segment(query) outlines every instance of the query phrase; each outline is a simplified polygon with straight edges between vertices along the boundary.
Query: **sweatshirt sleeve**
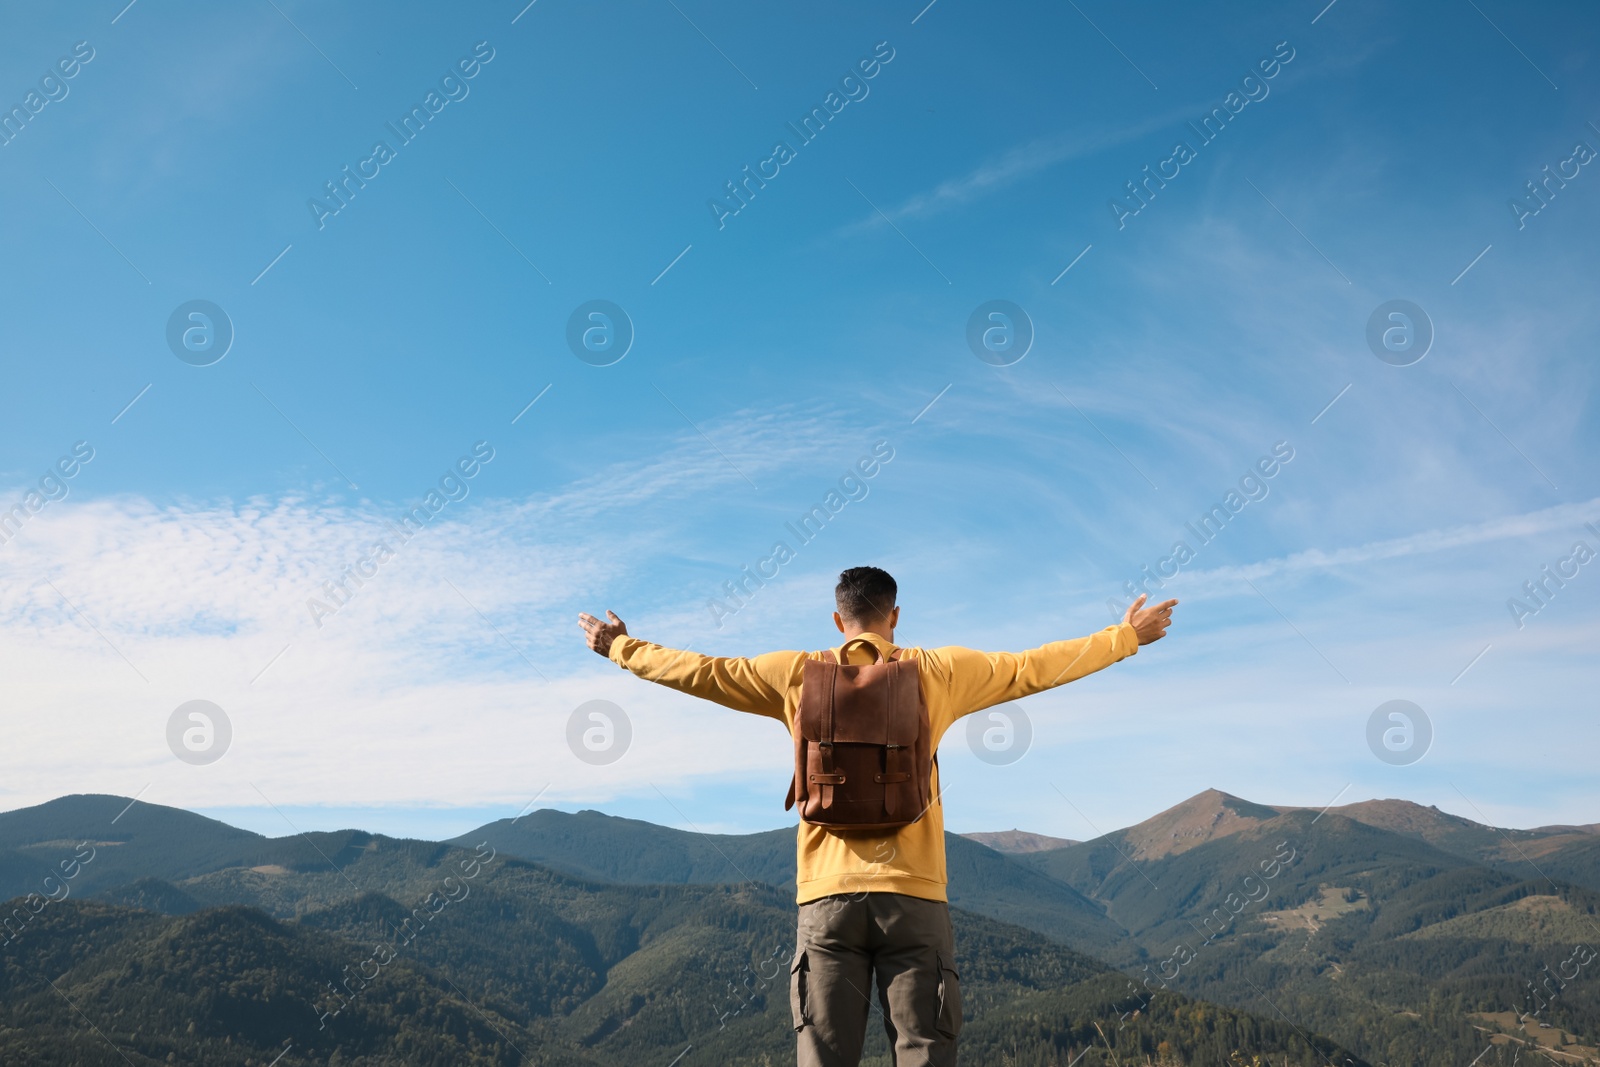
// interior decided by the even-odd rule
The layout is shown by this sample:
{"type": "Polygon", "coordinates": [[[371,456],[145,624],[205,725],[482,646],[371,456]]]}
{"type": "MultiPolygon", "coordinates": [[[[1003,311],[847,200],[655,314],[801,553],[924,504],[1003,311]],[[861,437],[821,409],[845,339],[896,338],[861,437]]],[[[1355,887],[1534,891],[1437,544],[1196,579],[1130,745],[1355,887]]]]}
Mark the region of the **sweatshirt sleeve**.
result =
{"type": "Polygon", "coordinates": [[[955,718],[1007,701],[1024,697],[1070,682],[1100,670],[1137,652],[1137,635],[1129,624],[1119,623],[1086,637],[1049,643],[1023,652],[984,652],[955,645],[931,650],[932,665],[948,688],[955,718]]]}
{"type": "Polygon", "coordinates": [[[785,694],[795,680],[804,653],[791,651],[767,653],[753,658],[712,657],[690,651],[673,649],[625,635],[614,639],[608,657],[619,666],[642,679],[740,711],[767,716],[784,722],[785,694]]]}

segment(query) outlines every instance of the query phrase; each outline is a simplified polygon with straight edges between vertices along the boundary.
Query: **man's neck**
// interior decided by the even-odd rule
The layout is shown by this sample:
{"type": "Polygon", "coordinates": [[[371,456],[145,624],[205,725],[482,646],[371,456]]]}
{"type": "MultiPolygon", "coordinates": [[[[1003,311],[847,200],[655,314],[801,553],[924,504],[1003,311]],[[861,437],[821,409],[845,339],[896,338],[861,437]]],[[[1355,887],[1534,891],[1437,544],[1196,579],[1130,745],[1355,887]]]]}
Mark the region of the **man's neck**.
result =
{"type": "Polygon", "coordinates": [[[871,634],[882,637],[893,644],[894,638],[893,627],[886,622],[881,620],[873,623],[861,625],[847,624],[843,631],[844,640],[847,642],[865,634],[871,634]]]}

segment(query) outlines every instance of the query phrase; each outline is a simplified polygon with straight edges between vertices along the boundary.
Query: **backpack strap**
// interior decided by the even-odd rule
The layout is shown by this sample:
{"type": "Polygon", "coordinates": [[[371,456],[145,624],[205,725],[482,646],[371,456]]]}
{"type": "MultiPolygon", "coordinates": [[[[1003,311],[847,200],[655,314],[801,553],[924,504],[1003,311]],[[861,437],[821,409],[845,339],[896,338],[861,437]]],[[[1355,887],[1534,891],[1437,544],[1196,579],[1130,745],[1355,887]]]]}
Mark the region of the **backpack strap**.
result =
{"type": "MultiPolygon", "coordinates": [[[[791,778],[785,801],[785,810],[792,810],[797,800],[801,775],[808,775],[807,764],[804,754],[807,747],[802,723],[805,713],[805,704],[797,709],[793,731],[796,749],[796,771],[791,778]]],[[[821,732],[831,744],[832,728],[831,718],[832,688],[832,678],[830,677],[828,700],[828,710],[825,714],[821,732]]],[[[829,675],[835,674],[839,661],[832,650],[823,650],[820,655],[820,661],[836,668],[829,675]]],[[[824,784],[808,776],[806,793],[811,794],[812,787],[824,784]]],[[[825,754],[819,752],[828,763],[827,770],[832,771],[831,750],[825,754]]],[[[827,799],[831,801],[831,790],[827,799]]]]}
{"type": "MultiPolygon", "coordinates": [[[[845,776],[838,770],[834,761],[835,719],[835,693],[840,663],[831,650],[823,650],[820,661],[825,663],[826,691],[812,706],[815,718],[808,720],[813,724],[817,734],[815,745],[818,766],[816,772],[811,772],[805,754],[807,746],[804,736],[804,727],[800,720],[805,714],[805,703],[798,712],[795,733],[797,758],[796,775],[805,774],[807,794],[818,796],[822,809],[832,808],[834,798],[834,786],[845,783],[845,776]]],[[[797,797],[798,782],[792,779],[786,803],[786,811],[797,797]]]]}

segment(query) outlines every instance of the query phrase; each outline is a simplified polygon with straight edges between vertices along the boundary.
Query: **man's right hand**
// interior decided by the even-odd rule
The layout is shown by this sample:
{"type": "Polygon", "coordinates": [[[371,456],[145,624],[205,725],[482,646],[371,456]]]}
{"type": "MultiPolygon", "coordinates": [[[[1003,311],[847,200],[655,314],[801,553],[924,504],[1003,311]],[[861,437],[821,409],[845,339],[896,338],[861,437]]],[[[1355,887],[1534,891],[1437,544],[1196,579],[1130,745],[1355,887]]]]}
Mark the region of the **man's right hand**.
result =
{"type": "Polygon", "coordinates": [[[627,634],[626,627],[622,620],[608,609],[606,613],[609,622],[603,622],[588,613],[579,613],[579,623],[585,632],[588,646],[598,654],[609,657],[610,648],[615,638],[627,634]]]}
{"type": "Polygon", "coordinates": [[[1132,626],[1136,632],[1139,645],[1146,645],[1164,637],[1166,629],[1171,623],[1172,607],[1179,602],[1175,599],[1170,599],[1151,607],[1143,607],[1148,595],[1140,594],[1128,608],[1122,621],[1132,626]]]}

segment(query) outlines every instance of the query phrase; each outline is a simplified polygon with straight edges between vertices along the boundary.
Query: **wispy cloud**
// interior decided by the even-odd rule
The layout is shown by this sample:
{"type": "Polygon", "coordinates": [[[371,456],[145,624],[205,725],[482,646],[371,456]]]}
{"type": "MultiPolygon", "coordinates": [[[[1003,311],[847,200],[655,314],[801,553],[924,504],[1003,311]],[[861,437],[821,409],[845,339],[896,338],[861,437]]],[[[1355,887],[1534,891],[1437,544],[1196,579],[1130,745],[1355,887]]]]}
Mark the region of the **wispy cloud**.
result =
{"type": "Polygon", "coordinates": [[[1583,523],[1600,520],[1600,497],[1585,502],[1558,505],[1523,514],[1499,517],[1482,522],[1423,532],[1334,550],[1313,549],[1254,563],[1193,572],[1192,578],[1202,589],[1226,588],[1235,593],[1242,582],[1271,576],[1326,570],[1409,556],[1437,553],[1457,548],[1566,530],[1577,536],[1583,523]]]}
{"type": "MultiPolygon", "coordinates": [[[[1013,148],[963,174],[943,181],[931,189],[909,196],[893,207],[884,207],[884,214],[891,222],[925,219],[979,200],[1062,163],[1094,155],[1181,122],[1187,110],[1176,110],[1138,122],[1089,132],[1064,133],[1038,138],[1013,148]]],[[[835,231],[834,237],[852,237],[885,225],[884,217],[874,212],[835,231]]]]}

